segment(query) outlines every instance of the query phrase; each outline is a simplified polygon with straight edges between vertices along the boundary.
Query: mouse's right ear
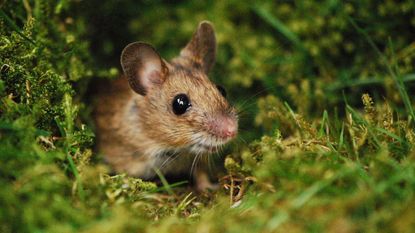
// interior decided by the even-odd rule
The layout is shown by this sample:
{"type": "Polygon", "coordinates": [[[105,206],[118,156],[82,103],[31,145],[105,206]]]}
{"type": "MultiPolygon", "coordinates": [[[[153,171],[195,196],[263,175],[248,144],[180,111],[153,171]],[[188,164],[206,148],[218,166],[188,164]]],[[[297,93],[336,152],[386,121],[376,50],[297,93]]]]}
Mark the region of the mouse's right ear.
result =
{"type": "Polygon", "coordinates": [[[145,95],[151,89],[161,85],[165,80],[168,74],[168,69],[166,65],[163,60],[154,48],[150,45],[146,43],[140,42],[135,42],[126,46],[122,52],[121,57],[121,65],[124,72],[127,78],[131,88],[137,93],[141,95],[145,95]]]}

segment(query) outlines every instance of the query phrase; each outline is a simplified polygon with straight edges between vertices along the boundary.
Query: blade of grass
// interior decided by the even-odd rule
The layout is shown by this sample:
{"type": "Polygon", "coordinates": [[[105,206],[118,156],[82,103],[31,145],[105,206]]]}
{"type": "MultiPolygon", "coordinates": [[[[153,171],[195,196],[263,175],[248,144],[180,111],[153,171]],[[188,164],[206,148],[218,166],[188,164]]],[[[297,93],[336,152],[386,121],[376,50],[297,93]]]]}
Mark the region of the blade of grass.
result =
{"type": "MultiPolygon", "coordinates": [[[[67,139],[66,138],[64,145],[65,155],[66,153],[66,158],[68,161],[70,170],[74,176],[76,180],[77,187],[79,199],[83,201],[85,200],[85,196],[83,186],[76,166],[69,151],[70,146],[67,139]]],[[[66,132],[64,128],[63,123],[57,118],[55,118],[55,121],[61,134],[62,135],[66,137],[67,137],[66,132]]]]}
{"type": "Polygon", "coordinates": [[[407,112],[409,116],[413,119],[415,119],[415,113],[411,104],[408,94],[402,81],[398,74],[395,73],[393,69],[389,63],[387,58],[386,57],[380,50],[376,45],[374,42],[366,32],[365,30],[358,26],[356,22],[350,17],[346,16],[348,20],[351,24],[356,30],[359,33],[363,35],[369,44],[374,50],[380,58],[381,60],[387,68],[388,73],[390,74],[394,81],[400,94],[405,106],[407,112]]]}
{"type": "Polygon", "coordinates": [[[33,44],[34,45],[36,45],[36,43],[31,39],[22,33],[20,28],[16,25],[10,17],[8,17],[6,13],[1,9],[0,10],[0,17],[6,22],[6,26],[7,25],[12,28],[12,29],[26,40],[33,44]]]}
{"type": "Polygon", "coordinates": [[[69,163],[70,168],[72,172],[76,179],[77,183],[77,187],[78,195],[81,201],[84,202],[85,200],[85,195],[82,183],[78,172],[74,162],[70,153],[66,150],[67,159],[69,163]]]}
{"type": "MultiPolygon", "coordinates": [[[[338,81],[328,85],[329,86],[325,90],[331,91],[335,91],[341,89],[343,89],[349,87],[356,87],[363,86],[376,85],[376,84],[380,85],[385,83],[385,80],[381,78],[372,77],[368,77],[364,79],[354,80],[346,80],[338,81]]],[[[414,82],[415,80],[415,74],[408,74],[401,77],[401,81],[404,83],[410,82],[414,82]]]]}
{"type": "Polygon", "coordinates": [[[291,202],[292,207],[296,209],[301,207],[315,195],[323,189],[331,184],[331,183],[348,175],[348,174],[355,173],[357,169],[354,167],[351,168],[346,166],[340,171],[335,175],[328,179],[319,181],[315,183],[307,189],[305,190],[299,195],[291,202]]]}
{"type": "Polygon", "coordinates": [[[266,229],[270,232],[275,232],[276,230],[277,229],[290,218],[290,214],[287,211],[281,210],[274,216],[269,220],[266,226],[266,229]]]}
{"type": "Polygon", "coordinates": [[[407,92],[399,71],[398,63],[396,60],[395,52],[393,44],[391,39],[389,37],[388,42],[389,46],[391,50],[392,56],[392,63],[395,71],[396,77],[394,80],[396,83],[401,96],[409,115],[411,116],[411,119],[408,121],[415,120],[415,113],[413,109],[412,105],[407,92]]]}
{"type": "Polygon", "coordinates": [[[164,176],[158,168],[154,168],[154,170],[157,175],[162,183],[163,186],[167,192],[171,195],[175,195],[175,193],[173,191],[171,186],[168,182],[164,176]]]}
{"type": "Polygon", "coordinates": [[[413,179],[414,181],[413,177],[409,176],[408,177],[408,172],[411,172],[411,170],[400,167],[397,169],[401,170],[399,172],[395,172],[394,175],[390,176],[387,180],[382,181],[376,185],[375,191],[377,194],[381,194],[385,192],[386,189],[393,187],[400,186],[399,184],[409,180],[412,180],[412,184],[414,182],[413,179]]]}
{"type": "Polygon", "coordinates": [[[324,110],[323,115],[322,121],[321,122],[321,126],[319,132],[319,138],[321,138],[324,134],[325,130],[323,130],[327,127],[328,121],[328,115],[327,110],[324,110]]]}
{"type": "MultiPolygon", "coordinates": [[[[168,187],[173,188],[178,187],[188,183],[188,181],[180,181],[178,182],[176,182],[168,185],[170,186],[168,187]]],[[[165,187],[163,186],[164,187],[159,187],[153,190],[150,191],[153,193],[154,193],[162,191],[167,191],[165,187]]]]}
{"type": "Polygon", "coordinates": [[[308,52],[307,51],[298,36],[294,33],[282,22],[277,18],[275,17],[263,7],[256,5],[252,7],[252,10],[261,18],[275,29],[291,42],[296,48],[300,50],[306,54],[308,52]]]}
{"type": "Polygon", "coordinates": [[[176,215],[185,210],[185,209],[190,203],[196,199],[196,196],[195,196],[191,198],[192,192],[189,193],[189,194],[185,196],[185,197],[177,206],[175,210],[175,213],[176,215]]]}
{"type": "Polygon", "coordinates": [[[295,123],[295,125],[301,132],[302,134],[302,132],[303,128],[302,130],[300,123],[299,125],[298,120],[293,110],[289,105],[287,102],[284,102],[285,107],[286,107],[295,123]]]}
{"type": "Polygon", "coordinates": [[[376,147],[378,148],[382,145],[381,144],[379,140],[376,135],[375,135],[373,131],[373,127],[362,117],[350,106],[348,104],[346,107],[347,111],[349,111],[352,115],[353,119],[357,121],[356,122],[361,124],[367,127],[368,132],[372,138],[376,147]]]}
{"type": "Polygon", "coordinates": [[[382,128],[376,127],[374,129],[384,134],[385,134],[390,137],[395,139],[401,143],[404,143],[404,140],[400,137],[395,134],[393,134],[393,133],[382,128]]]}
{"type": "Polygon", "coordinates": [[[343,146],[344,142],[344,121],[342,124],[341,131],[339,136],[339,140],[338,147],[340,150],[343,146]]]}

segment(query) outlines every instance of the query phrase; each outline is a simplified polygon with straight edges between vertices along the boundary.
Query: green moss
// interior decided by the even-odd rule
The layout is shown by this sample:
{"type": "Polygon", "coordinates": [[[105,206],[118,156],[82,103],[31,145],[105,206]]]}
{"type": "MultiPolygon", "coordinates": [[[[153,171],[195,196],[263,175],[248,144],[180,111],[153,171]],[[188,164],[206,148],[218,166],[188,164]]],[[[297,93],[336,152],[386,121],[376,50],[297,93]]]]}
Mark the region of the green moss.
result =
{"type": "Polygon", "coordinates": [[[230,1],[162,3],[158,1],[61,1],[25,0],[20,2],[8,1],[1,3],[0,16],[0,208],[0,232],[281,232],[411,232],[414,228],[415,154],[413,148],[415,138],[412,114],[413,75],[415,18],[413,1],[324,1],[320,3],[297,1],[251,3],[238,1],[230,1]],[[241,140],[230,146],[224,165],[228,173],[221,178],[219,189],[208,194],[195,194],[191,188],[173,184],[168,188],[122,174],[110,175],[110,170],[93,151],[94,135],[92,129],[87,87],[92,78],[114,78],[120,74],[118,60],[121,49],[129,42],[141,40],[154,44],[165,58],[171,58],[186,43],[198,22],[207,19],[215,25],[218,42],[217,64],[210,77],[227,87],[230,98],[240,110],[241,140]]]}

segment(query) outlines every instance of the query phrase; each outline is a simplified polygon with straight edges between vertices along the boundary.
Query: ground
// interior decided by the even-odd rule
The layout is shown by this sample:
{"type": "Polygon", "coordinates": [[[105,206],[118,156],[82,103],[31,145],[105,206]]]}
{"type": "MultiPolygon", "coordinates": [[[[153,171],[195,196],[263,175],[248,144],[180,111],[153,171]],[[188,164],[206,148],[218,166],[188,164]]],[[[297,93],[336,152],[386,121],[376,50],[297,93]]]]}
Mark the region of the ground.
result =
{"type": "Polygon", "coordinates": [[[346,2],[329,0],[318,3],[310,1],[292,1],[251,3],[238,1],[190,2],[169,3],[154,1],[81,1],[5,0],[0,6],[0,199],[0,232],[313,232],[412,232],[415,227],[415,143],[413,106],[415,46],[415,3],[411,1],[355,1],[346,2]],[[219,189],[205,193],[197,193],[184,182],[163,182],[157,184],[119,174],[114,175],[94,150],[95,135],[91,115],[93,96],[87,88],[103,79],[113,79],[120,75],[119,53],[128,42],[141,40],[153,44],[165,58],[172,58],[188,40],[198,23],[208,19],[215,27],[218,44],[217,62],[210,76],[216,82],[227,88],[229,99],[240,112],[240,136],[221,153],[224,172],[219,174],[219,189]]]}

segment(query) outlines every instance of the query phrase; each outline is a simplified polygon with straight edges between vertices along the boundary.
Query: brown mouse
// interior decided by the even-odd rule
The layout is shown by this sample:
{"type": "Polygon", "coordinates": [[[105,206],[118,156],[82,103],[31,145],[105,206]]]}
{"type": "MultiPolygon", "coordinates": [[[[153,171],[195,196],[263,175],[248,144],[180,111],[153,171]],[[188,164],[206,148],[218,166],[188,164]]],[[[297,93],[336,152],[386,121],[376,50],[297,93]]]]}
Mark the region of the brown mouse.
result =
{"type": "Polygon", "coordinates": [[[105,156],[105,160],[118,172],[125,172],[130,175],[146,179],[151,179],[157,176],[155,170],[159,169],[163,175],[173,175],[188,174],[192,172],[198,189],[205,189],[210,185],[204,164],[196,167],[195,163],[202,156],[209,156],[237,135],[238,127],[238,118],[235,109],[228,103],[224,89],[211,82],[207,75],[215,62],[216,46],[216,41],[213,27],[209,22],[203,21],[199,25],[190,42],[181,50],[180,55],[168,62],[160,57],[156,50],[149,44],[141,42],[134,42],[125,47],[121,55],[121,63],[124,75],[104,88],[100,88],[98,100],[95,110],[98,142],[98,150],[105,156]]]}

